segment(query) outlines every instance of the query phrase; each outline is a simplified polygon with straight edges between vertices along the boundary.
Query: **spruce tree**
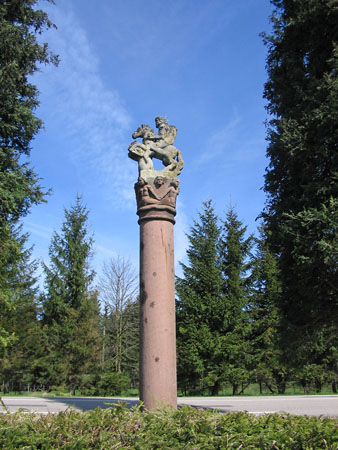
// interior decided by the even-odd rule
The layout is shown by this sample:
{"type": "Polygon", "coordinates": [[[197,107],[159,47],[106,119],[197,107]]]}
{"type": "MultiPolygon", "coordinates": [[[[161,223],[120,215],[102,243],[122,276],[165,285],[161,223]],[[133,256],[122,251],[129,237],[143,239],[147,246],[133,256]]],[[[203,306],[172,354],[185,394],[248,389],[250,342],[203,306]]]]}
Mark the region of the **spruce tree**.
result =
{"type": "Polygon", "coordinates": [[[221,346],[220,334],[223,327],[224,315],[224,298],[222,292],[222,280],[218,246],[220,231],[217,222],[217,218],[211,201],[203,202],[203,208],[198,221],[195,221],[188,236],[189,246],[187,253],[189,265],[181,264],[183,272],[183,278],[177,278],[176,289],[178,297],[176,305],[177,311],[178,380],[179,387],[186,393],[202,393],[208,389],[213,393],[217,393],[220,386],[219,359],[221,352],[221,346]]]}
{"type": "Polygon", "coordinates": [[[16,264],[15,276],[10,279],[6,277],[7,288],[11,293],[11,307],[9,313],[0,315],[0,327],[7,336],[6,345],[0,347],[0,382],[5,390],[18,390],[29,389],[36,385],[38,377],[38,360],[42,353],[42,334],[40,324],[38,320],[38,296],[37,279],[35,274],[38,264],[36,261],[31,261],[31,257],[32,249],[25,248],[28,236],[19,230],[16,241],[20,249],[21,259],[16,264]]]}
{"type": "Polygon", "coordinates": [[[253,266],[251,276],[252,285],[248,312],[250,317],[251,329],[250,337],[251,345],[255,367],[253,372],[257,382],[259,383],[261,394],[264,383],[273,394],[276,388],[279,393],[284,393],[286,386],[286,382],[289,376],[290,371],[287,362],[288,358],[285,352],[287,351],[280,338],[280,328],[282,325],[280,318],[279,303],[281,292],[281,285],[277,259],[274,254],[270,251],[264,227],[259,227],[259,237],[255,239],[256,245],[256,249],[253,261],[253,266]]]}
{"type": "Polygon", "coordinates": [[[273,33],[264,37],[268,49],[267,68],[269,78],[265,86],[265,94],[271,119],[269,123],[267,155],[270,161],[265,177],[265,191],[268,196],[263,218],[268,229],[271,249],[278,257],[282,283],[281,309],[289,327],[286,332],[301,341],[305,334],[324,326],[328,329],[337,329],[338,303],[338,273],[337,269],[338,241],[338,79],[338,10],[336,1],[326,0],[271,0],[276,9],[272,17],[273,33]]]}
{"type": "MultiPolygon", "coordinates": [[[[38,69],[39,65],[52,63],[57,64],[57,58],[50,52],[47,44],[38,43],[37,36],[47,29],[53,26],[46,13],[33,7],[37,4],[37,0],[2,0],[0,6],[0,312],[2,316],[11,313],[13,297],[10,285],[19,272],[18,267],[24,259],[22,248],[18,234],[18,223],[29,211],[32,205],[40,203],[43,199],[45,194],[39,183],[39,177],[29,165],[28,160],[31,142],[42,126],[41,120],[35,116],[34,112],[38,106],[38,90],[31,82],[30,78],[38,69]]],[[[0,330],[0,345],[7,345],[9,337],[4,330],[0,330]]]]}
{"type": "Polygon", "coordinates": [[[223,223],[222,232],[220,242],[220,254],[222,271],[224,282],[224,289],[227,299],[227,306],[229,321],[233,318],[241,319],[241,312],[247,306],[250,280],[248,271],[251,267],[251,251],[253,244],[253,235],[246,237],[247,229],[239,219],[237,213],[231,205],[226,213],[226,217],[223,223]]]}
{"type": "Polygon", "coordinates": [[[65,220],[60,234],[54,233],[49,249],[50,265],[44,264],[45,278],[45,292],[42,299],[42,322],[45,327],[46,335],[46,347],[47,355],[43,365],[46,372],[45,381],[52,384],[64,385],[72,389],[81,385],[81,376],[89,373],[97,367],[98,357],[98,304],[97,293],[90,288],[95,274],[90,268],[90,259],[93,240],[89,233],[87,221],[89,213],[78,195],[75,204],[69,210],[65,209],[65,220]]]}
{"type": "Polygon", "coordinates": [[[232,385],[234,394],[238,393],[240,385],[242,391],[250,382],[250,371],[252,367],[252,359],[250,343],[248,339],[250,331],[250,322],[248,312],[248,304],[250,300],[250,285],[251,251],[253,243],[253,235],[246,237],[247,229],[239,219],[237,214],[232,206],[230,206],[223,224],[220,239],[220,261],[223,280],[223,291],[224,301],[223,308],[225,312],[222,329],[223,377],[232,385]]]}

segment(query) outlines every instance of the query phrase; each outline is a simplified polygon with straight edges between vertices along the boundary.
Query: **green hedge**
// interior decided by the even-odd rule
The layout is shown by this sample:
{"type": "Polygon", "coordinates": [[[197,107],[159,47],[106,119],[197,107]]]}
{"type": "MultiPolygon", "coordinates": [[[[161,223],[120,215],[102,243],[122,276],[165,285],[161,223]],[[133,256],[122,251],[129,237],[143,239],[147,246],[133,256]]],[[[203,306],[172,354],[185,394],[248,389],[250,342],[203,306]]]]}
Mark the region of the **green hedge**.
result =
{"type": "Polygon", "coordinates": [[[166,449],[198,449],[202,450],[215,449],[338,449],[338,419],[320,418],[273,414],[256,416],[241,412],[225,414],[185,407],[176,411],[165,409],[150,413],[140,411],[138,407],[131,410],[122,405],[103,410],[98,409],[84,413],[76,412],[69,412],[43,416],[29,414],[1,415],[0,420],[0,447],[7,450],[16,449],[105,449],[133,449],[137,450],[166,449]]]}

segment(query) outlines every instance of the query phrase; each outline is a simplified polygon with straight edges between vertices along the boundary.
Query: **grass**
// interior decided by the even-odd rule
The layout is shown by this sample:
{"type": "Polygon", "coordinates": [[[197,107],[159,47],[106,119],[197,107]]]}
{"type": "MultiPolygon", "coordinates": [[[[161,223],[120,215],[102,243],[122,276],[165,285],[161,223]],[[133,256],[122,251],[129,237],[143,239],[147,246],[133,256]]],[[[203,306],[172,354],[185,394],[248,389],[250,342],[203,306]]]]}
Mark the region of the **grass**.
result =
{"type": "MultiPolygon", "coordinates": [[[[65,396],[69,397],[74,396],[71,392],[67,392],[58,390],[53,390],[49,391],[14,391],[7,393],[2,393],[0,390],[0,396],[28,396],[37,397],[46,396],[50,397],[53,396],[60,397],[65,396]]],[[[258,384],[252,383],[245,390],[243,396],[260,396],[281,395],[276,392],[272,393],[268,388],[264,387],[261,395],[260,393],[258,384]]],[[[305,395],[302,387],[296,383],[290,382],[287,385],[286,390],[284,395],[305,395]]],[[[324,385],[322,391],[319,393],[314,390],[310,390],[306,395],[338,395],[333,393],[330,385],[324,385]]],[[[134,388],[120,394],[119,396],[132,397],[138,398],[138,389],[134,388]]],[[[226,386],[219,394],[218,396],[232,396],[232,390],[231,386],[226,386]]],[[[75,397],[81,397],[80,391],[75,391],[75,397]]],[[[183,392],[179,392],[179,396],[184,396],[183,392]]],[[[211,395],[205,394],[204,396],[209,396],[211,395]]],[[[201,394],[197,396],[204,397],[201,394]]],[[[108,394],[105,396],[113,396],[108,394]]]]}
{"type": "MultiPolygon", "coordinates": [[[[320,393],[319,393],[314,390],[310,390],[308,394],[304,394],[304,390],[299,384],[292,382],[288,382],[287,386],[284,394],[278,394],[277,391],[275,393],[271,393],[271,392],[267,387],[263,386],[262,394],[260,394],[259,388],[259,384],[250,384],[245,390],[243,395],[246,396],[272,395],[334,395],[330,385],[324,385],[320,393]]],[[[230,386],[224,389],[220,395],[229,396],[227,395],[232,395],[232,389],[230,386]]]]}
{"type": "MultiPolygon", "coordinates": [[[[80,397],[87,397],[81,395],[79,391],[75,391],[75,395],[71,392],[62,391],[58,390],[52,390],[48,391],[12,391],[4,393],[0,391],[0,397],[13,396],[41,397],[73,397],[71,396],[80,397]]],[[[126,392],[119,394],[119,396],[129,397],[133,397],[138,398],[138,389],[130,389],[126,392]]],[[[107,394],[107,396],[113,396],[108,394],[107,394]]],[[[102,397],[101,395],[97,397],[102,397]]]]}
{"type": "MultiPolygon", "coordinates": [[[[334,395],[330,385],[324,385],[322,391],[319,393],[314,390],[310,390],[307,394],[304,394],[304,390],[299,384],[292,382],[288,382],[287,386],[284,394],[279,394],[276,390],[273,394],[267,387],[263,386],[263,390],[261,395],[259,388],[259,385],[255,383],[250,384],[244,391],[244,393],[240,396],[257,396],[286,395],[334,395]]],[[[226,386],[219,392],[218,396],[232,396],[232,386],[226,386]]],[[[179,394],[183,396],[183,392],[179,394]]],[[[206,394],[205,396],[211,396],[206,394]]],[[[202,397],[204,395],[199,395],[202,397]]]]}

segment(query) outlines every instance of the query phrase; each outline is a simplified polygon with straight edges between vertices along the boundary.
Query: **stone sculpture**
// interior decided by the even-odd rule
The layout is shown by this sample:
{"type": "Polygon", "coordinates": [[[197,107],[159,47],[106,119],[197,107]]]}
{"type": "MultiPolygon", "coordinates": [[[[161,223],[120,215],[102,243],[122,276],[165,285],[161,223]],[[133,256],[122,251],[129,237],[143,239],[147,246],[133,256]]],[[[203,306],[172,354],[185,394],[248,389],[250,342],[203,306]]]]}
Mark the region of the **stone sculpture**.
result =
{"type": "Polygon", "coordinates": [[[179,181],[180,180],[157,176],[154,180],[149,180],[147,181],[141,177],[135,185],[135,189],[138,209],[148,205],[164,205],[169,207],[175,209],[176,203],[176,198],[179,192],[179,181]]]}
{"type": "Polygon", "coordinates": [[[159,133],[157,135],[150,126],[143,124],[132,134],[133,139],[142,138],[142,143],[135,141],[131,143],[128,149],[129,158],[138,161],[139,175],[138,181],[135,185],[135,189],[138,209],[138,214],[141,216],[142,209],[145,213],[149,208],[148,207],[157,205],[157,211],[163,210],[163,217],[166,211],[170,213],[168,217],[173,217],[175,214],[176,198],[179,192],[179,183],[177,177],[183,168],[184,164],[181,153],[173,144],[176,137],[177,131],[176,127],[168,124],[167,118],[159,116],[155,118],[155,123],[159,133]],[[153,158],[159,159],[165,167],[161,170],[154,170],[153,158]]]}
{"type": "Polygon", "coordinates": [[[169,125],[165,117],[156,117],[155,122],[158,131],[157,135],[149,125],[142,124],[132,135],[133,139],[142,138],[142,142],[133,141],[128,148],[130,158],[138,162],[139,174],[135,188],[140,229],[140,399],[146,409],[154,408],[161,404],[170,405],[175,408],[177,404],[175,322],[175,290],[173,226],[175,222],[176,208],[176,198],[179,192],[179,183],[177,178],[184,165],[180,151],[174,145],[177,130],[175,126],[169,125]],[[159,159],[165,167],[161,170],[155,170],[152,158],[159,159]]]}
{"type": "Polygon", "coordinates": [[[176,137],[177,131],[176,126],[169,125],[166,118],[159,116],[155,118],[155,123],[159,133],[157,135],[152,128],[146,124],[142,124],[132,135],[133,139],[142,138],[142,143],[137,141],[133,141],[128,148],[129,152],[129,157],[137,161],[139,165],[139,176],[146,180],[149,178],[153,179],[157,176],[176,178],[180,173],[184,165],[182,158],[181,151],[176,148],[173,144],[176,137]],[[164,169],[155,171],[152,158],[156,158],[162,161],[164,169]]]}

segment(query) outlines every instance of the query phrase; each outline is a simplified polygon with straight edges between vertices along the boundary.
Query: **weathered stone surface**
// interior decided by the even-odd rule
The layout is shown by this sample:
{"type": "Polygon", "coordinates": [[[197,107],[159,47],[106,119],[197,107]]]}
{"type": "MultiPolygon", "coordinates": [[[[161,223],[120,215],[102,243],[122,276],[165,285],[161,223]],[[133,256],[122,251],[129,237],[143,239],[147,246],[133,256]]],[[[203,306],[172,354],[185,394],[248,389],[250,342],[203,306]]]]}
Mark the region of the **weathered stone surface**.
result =
{"type": "Polygon", "coordinates": [[[141,339],[140,352],[140,398],[147,409],[155,408],[162,403],[176,407],[177,403],[176,370],[176,341],[175,312],[174,255],[173,228],[172,222],[163,220],[147,220],[140,223],[140,239],[142,243],[140,253],[140,264],[141,268],[140,275],[141,300],[140,305],[140,335],[141,339]]]}
{"type": "Polygon", "coordinates": [[[148,178],[147,181],[141,177],[135,185],[135,189],[138,209],[137,213],[140,218],[139,223],[143,220],[148,220],[157,218],[171,221],[175,224],[174,217],[176,214],[176,198],[179,192],[179,181],[176,179],[159,176],[155,177],[157,178],[148,178]]]}
{"type": "Polygon", "coordinates": [[[183,168],[184,164],[181,153],[173,144],[176,137],[177,131],[176,127],[168,124],[167,120],[163,117],[156,117],[155,122],[158,129],[157,135],[152,128],[143,123],[132,135],[133,139],[142,138],[142,143],[135,141],[131,143],[128,149],[130,158],[137,161],[139,166],[139,176],[145,180],[154,179],[158,176],[173,178],[177,177],[183,168]],[[155,170],[153,163],[152,158],[160,159],[165,167],[161,170],[155,170]]]}
{"type": "Polygon", "coordinates": [[[173,145],[177,131],[176,127],[168,124],[167,120],[161,116],[155,119],[158,135],[148,126],[143,124],[132,135],[134,139],[139,137],[143,139],[142,143],[135,141],[129,146],[129,157],[138,162],[139,176],[135,189],[140,228],[140,399],[147,409],[155,408],[161,404],[170,405],[176,408],[177,404],[175,313],[175,290],[173,226],[175,222],[176,208],[176,199],[179,192],[179,183],[177,176],[181,171],[184,165],[180,151],[173,145]],[[155,170],[153,164],[153,158],[160,159],[165,167],[161,170],[155,170]]]}

